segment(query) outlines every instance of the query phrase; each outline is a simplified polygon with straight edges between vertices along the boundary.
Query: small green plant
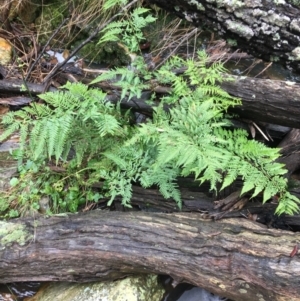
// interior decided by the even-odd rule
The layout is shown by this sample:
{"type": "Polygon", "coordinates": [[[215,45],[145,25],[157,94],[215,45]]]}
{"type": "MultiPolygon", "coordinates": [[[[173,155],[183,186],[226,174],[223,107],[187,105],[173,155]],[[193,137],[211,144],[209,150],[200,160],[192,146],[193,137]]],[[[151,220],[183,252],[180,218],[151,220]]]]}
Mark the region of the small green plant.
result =
{"type": "Polygon", "coordinates": [[[98,201],[101,196],[98,192],[94,191],[85,184],[85,174],[72,166],[72,162],[58,166],[54,166],[48,163],[28,160],[19,167],[19,178],[13,177],[10,182],[11,187],[6,193],[2,192],[0,196],[0,209],[1,215],[5,214],[5,217],[16,217],[20,215],[35,215],[38,213],[49,214],[63,212],[77,212],[79,206],[84,204],[88,201],[98,201]]]}
{"type": "MultiPolygon", "coordinates": [[[[270,148],[254,140],[249,140],[247,132],[243,130],[230,130],[230,121],[224,117],[228,107],[240,104],[239,100],[231,97],[215,83],[221,81],[220,75],[224,70],[222,64],[214,64],[207,69],[208,58],[204,52],[198,52],[198,62],[190,60],[185,61],[179,58],[172,60],[153,75],[156,79],[172,85],[172,92],[161,100],[161,105],[154,110],[153,120],[139,126],[130,140],[116,150],[104,154],[112,160],[119,172],[112,174],[116,179],[134,169],[132,180],[140,182],[144,187],[158,185],[163,195],[167,198],[172,197],[180,205],[180,194],[177,188],[176,177],[194,174],[195,180],[200,182],[209,181],[213,190],[217,190],[217,183],[222,183],[221,191],[240,176],[244,181],[244,185],[241,193],[251,192],[252,198],[262,193],[264,203],[277,194],[281,199],[276,213],[290,213],[297,212],[299,200],[287,191],[287,181],[283,176],[286,172],[283,165],[275,162],[279,156],[279,150],[270,148]],[[170,71],[175,65],[187,68],[183,75],[177,75],[170,71]],[[138,157],[130,158],[129,153],[138,154],[137,147],[144,150],[138,157]],[[168,113],[163,108],[164,104],[173,105],[168,113]]],[[[126,203],[130,198],[130,180],[126,192],[126,203]]],[[[102,76],[98,78],[102,80],[102,76]]]]}
{"type": "MultiPolygon", "coordinates": [[[[122,205],[129,206],[132,195],[132,184],[136,183],[146,188],[156,185],[164,197],[173,199],[181,207],[181,197],[177,182],[178,176],[185,177],[192,174],[199,183],[209,182],[212,190],[217,190],[218,184],[224,189],[240,176],[244,181],[242,193],[248,193],[253,197],[261,193],[264,202],[276,195],[280,201],[276,212],[292,214],[298,211],[299,200],[287,191],[287,181],[283,176],[286,172],[283,165],[275,162],[279,155],[279,150],[270,148],[254,140],[249,140],[245,131],[232,129],[230,121],[226,116],[227,108],[241,104],[240,100],[232,97],[217,85],[222,79],[222,74],[225,70],[220,62],[209,65],[205,52],[199,51],[197,60],[185,60],[175,57],[168,61],[159,70],[150,72],[140,56],[135,59],[130,67],[118,68],[101,75],[94,82],[111,80],[121,91],[121,99],[130,99],[134,96],[140,97],[143,89],[150,89],[153,83],[168,85],[171,89],[169,93],[160,99],[159,107],[153,108],[153,118],[140,125],[135,124],[131,111],[122,110],[120,104],[114,105],[107,101],[106,94],[101,90],[78,83],[65,85],[60,92],[48,92],[39,96],[45,103],[33,103],[22,110],[6,114],[1,121],[5,129],[0,138],[1,142],[16,131],[20,131],[20,148],[18,154],[20,170],[20,179],[12,181],[13,186],[9,196],[2,196],[0,200],[0,208],[8,208],[7,203],[15,210],[26,205],[38,210],[40,205],[38,201],[41,196],[50,196],[53,210],[76,211],[79,205],[89,200],[97,201],[100,197],[108,197],[110,205],[117,196],[122,196],[122,205]],[[104,183],[100,191],[93,191],[93,185],[98,182],[104,183]],[[52,166],[60,166],[60,172],[55,171],[52,166]],[[176,68],[185,72],[175,73],[176,68]]],[[[139,33],[142,27],[154,19],[141,16],[146,10],[138,8],[130,13],[131,18],[127,23],[123,20],[106,27],[101,41],[118,40],[131,50],[135,49],[142,37],[139,33]],[[131,23],[134,18],[140,18],[135,26],[131,23]]],[[[126,1],[106,1],[106,8],[126,1]]],[[[12,210],[10,216],[16,213],[12,210]]]]}
{"type": "Polygon", "coordinates": [[[144,36],[142,30],[145,27],[156,20],[152,15],[148,14],[144,17],[145,13],[149,13],[149,9],[141,7],[136,7],[133,11],[129,13],[128,18],[124,19],[120,21],[112,22],[107,26],[106,26],[102,32],[103,35],[99,41],[99,44],[106,42],[117,41],[121,40],[126,46],[130,52],[136,52],[140,51],[139,43],[144,39],[144,36]]]}
{"type": "MultiPolygon", "coordinates": [[[[153,119],[141,125],[132,124],[130,112],[122,111],[119,105],[115,106],[106,101],[105,93],[97,89],[93,89],[79,83],[64,85],[64,91],[53,93],[47,93],[40,96],[46,103],[34,104],[20,111],[8,113],[1,121],[7,130],[0,137],[2,141],[14,131],[20,131],[22,137],[19,155],[20,163],[26,158],[34,164],[53,160],[57,165],[66,167],[65,175],[55,176],[48,171],[48,179],[41,180],[44,184],[37,188],[31,190],[27,201],[37,199],[41,195],[50,195],[57,208],[75,212],[79,203],[96,197],[90,192],[94,182],[103,181],[104,185],[100,194],[110,198],[109,205],[118,195],[122,196],[124,206],[129,206],[132,193],[132,183],[138,183],[146,188],[154,185],[158,186],[164,197],[173,199],[181,206],[180,192],[176,180],[179,176],[187,176],[193,173],[199,184],[209,180],[212,190],[217,190],[217,183],[222,183],[222,189],[229,185],[239,176],[243,178],[244,182],[242,193],[250,192],[253,197],[263,192],[263,202],[278,194],[280,200],[277,213],[292,213],[298,210],[298,199],[287,192],[287,181],[282,175],[286,172],[282,164],[274,162],[279,156],[279,149],[272,149],[254,140],[248,140],[245,130],[232,130],[225,114],[228,107],[240,104],[239,100],[230,96],[215,84],[221,80],[220,72],[225,71],[219,62],[207,68],[207,56],[202,52],[198,52],[198,62],[176,58],[151,75],[153,80],[162,79],[172,87],[171,93],[163,98],[159,106],[154,109],[153,119]],[[63,194],[67,187],[68,191],[72,190],[78,201],[73,207],[66,204],[73,199],[69,194],[63,194]],[[183,74],[177,75],[169,70],[177,64],[186,69],[183,74]],[[172,105],[168,112],[163,109],[165,104],[172,105]]],[[[37,169],[45,172],[45,164],[37,169]]],[[[110,75],[116,75],[116,69],[110,75]]],[[[102,80],[103,76],[96,80],[102,80]]]]}

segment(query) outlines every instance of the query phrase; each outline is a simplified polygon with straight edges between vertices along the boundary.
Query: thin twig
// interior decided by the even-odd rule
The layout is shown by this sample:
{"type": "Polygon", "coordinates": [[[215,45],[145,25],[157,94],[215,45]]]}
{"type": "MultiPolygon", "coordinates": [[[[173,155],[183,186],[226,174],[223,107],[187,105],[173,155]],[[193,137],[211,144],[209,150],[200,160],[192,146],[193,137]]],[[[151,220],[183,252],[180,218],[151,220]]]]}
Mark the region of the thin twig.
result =
{"type": "Polygon", "coordinates": [[[98,27],[96,29],[90,36],[73,50],[65,60],[61,63],[56,65],[52,70],[45,78],[43,82],[44,83],[50,80],[56,74],[59,69],[66,65],[67,62],[82,48],[87,44],[103,29],[110,23],[116,19],[123,11],[125,11],[139,1],[140,0],[134,0],[124,7],[120,9],[118,13],[117,13],[106,22],[98,27]]]}
{"type": "Polygon", "coordinates": [[[45,45],[37,58],[34,62],[29,69],[25,78],[25,80],[28,80],[28,76],[29,77],[31,72],[38,62],[44,53],[46,49],[54,37],[65,23],[70,19],[68,18],[67,18],[63,20],[59,26],[54,32],[48,40],[46,44],[45,45]]]}
{"type": "Polygon", "coordinates": [[[198,28],[194,28],[196,29],[193,29],[190,33],[185,36],[177,46],[177,47],[174,48],[167,57],[162,60],[154,69],[155,70],[156,70],[166,62],[176,51],[184,42],[188,40],[191,36],[196,35],[196,34],[198,30],[198,28]]]}
{"type": "Polygon", "coordinates": [[[266,140],[269,141],[269,139],[260,128],[255,122],[252,122],[253,126],[257,129],[266,140]]]}
{"type": "Polygon", "coordinates": [[[260,72],[256,75],[253,77],[256,78],[257,77],[267,70],[273,63],[274,62],[269,62],[271,63],[267,63],[269,64],[260,72]]]}
{"type": "Polygon", "coordinates": [[[6,1],[1,8],[2,12],[1,13],[2,15],[1,22],[4,26],[7,32],[8,32],[12,33],[13,31],[9,18],[9,14],[11,9],[12,1],[6,1]]]}

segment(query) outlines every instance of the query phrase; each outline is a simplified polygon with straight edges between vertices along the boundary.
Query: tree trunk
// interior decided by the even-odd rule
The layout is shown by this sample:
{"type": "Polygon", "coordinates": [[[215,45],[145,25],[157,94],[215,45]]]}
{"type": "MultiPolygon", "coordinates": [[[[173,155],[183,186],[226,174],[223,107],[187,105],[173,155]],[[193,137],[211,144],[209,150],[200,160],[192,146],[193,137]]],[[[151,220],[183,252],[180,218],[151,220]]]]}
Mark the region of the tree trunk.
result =
{"type": "Polygon", "coordinates": [[[227,81],[222,83],[221,87],[231,95],[242,98],[242,106],[236,107],[233,110],[240,115],[239,116],[248,118],[255,121],[260,121],[297,128],[300,128],[299,116],[300,116],[300,84],[283,81],[243,77],[232,77],[235,81],[227,81]]]}
{"type": "MultiPolygon", "coordinates": [[[[299,116],[300,112],[300,84],[293,82],[265,79],[247,77],[243,76],[225,75],[223,77],[231,79],[224,81],[220,86],[231,95],[242,99],[242,106],[237,106],[232,111],[239,114],[241,117],[248,118],[255,121],[259,121],[296,128],[300,128],[299,116]]],[[[159,86],[155,86],[155,91],[157,94],[169,92],[171,88],[166,88],[159,86]]],[[[137,100],[131,101],[133,102],[139,101],[137,100]]]]}
{"type": "Polygon", "coordinates": [[[53,87],[47,88],[47,86],[43,84],[26,83],[25,91],[24,88],[24,82],[23,80],[13,79],[8,79],[4,80],[0,80],[0,96],[8,94],[10,95],[13,94],[24,94],[35,95],[43,93],[46,91],[54,92],[58,90],[57,89],[53,87]]]}
{"type": "MultiPolygon", "coordinates": [[[[242,106],[238,107],[234,109],[241,117],[245,117],[255,121],[261,121],[296,128],[300,128],[299,118],[300,114],[300,84],[287,82],[283,81],[244,77],[230,76],[233,80],[222,83],[221,87],[231,95],[242,98],[242,106]]],[[[144,101],[149,99],[149,91],[143,94],[141,99],[134,98],[129,101],[123,100],[124,105],[144,111],[149,111],[153,108],[144,101]]],[[[0,83],[0,94],[10,91],[15,93],[19,92],[24,82],[20,81],[1,80],[0,83]]],[[[28,84],[28,88],[30,93],[35,95],[43,92],[43,85],[33,84],[28,84]]],[[[155,86],[154,92],[158,94],[166,93],[171,89],[159,86],[155,86]]],[[[119,102],[119,95],[111,95],[107,96],[110,101],[119,102]]],[[[97,85],[106,90],[110,89],[111,85],[99,84],[97,85]]],[[[9,105],[19,105],[19,101],[10,101],[9,105]]],[[[56,91],[53,87],[50,91],[56,91]]]]}
{"type": "Polygon", "coordinates": [[[187,0],[148,0],[149,3],[153,3],[158,5],[193,23],[197,26],[204,26],[216,31],[234,46],[266,61],[277,61],[291,67],[296,71],[300,71],[300,48],[299,44],[300,40],[300,6],[299,1],[292,0],[278,1],[261,0],[245,1],[196,0],[191,1],[187,0]]]}
{"type": "Polygon", "coordinates": [[[243,219],[230,219],[214,222],[201,219],[198,214],[188,213],[179,213],[173,214],[132,212],[126,213],[93,211],[83,214],[69,215],[68,217],[56,216],[49,218],[41,218],[12,221],[8,223],[2,222],[0,230],[3,233],[12,229],[12,225],[24,225],[23,234],[19,231],[19,239],[24,241],[23,247],[16,243],[11,244],[8,236],[2,236],[0,247],[0,283],[24,281],[78,281],[82,282],[117,278],[136,273],[154,273],[171,275],[178,282],[187,282],[204,288],[219,295],[238,300],[278,300],[283,301],[300,300],[300,257],[294,254],[290,255],[299,241],[299,234],[280,230],[268,229],[263,225],[243,219]]]}

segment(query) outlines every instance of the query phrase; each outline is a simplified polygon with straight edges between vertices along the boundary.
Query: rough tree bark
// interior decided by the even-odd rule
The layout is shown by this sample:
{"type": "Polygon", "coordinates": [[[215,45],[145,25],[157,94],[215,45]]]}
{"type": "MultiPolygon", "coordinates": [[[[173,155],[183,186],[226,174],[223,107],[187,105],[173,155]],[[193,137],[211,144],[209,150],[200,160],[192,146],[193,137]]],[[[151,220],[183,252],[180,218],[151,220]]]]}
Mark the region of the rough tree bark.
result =
{"type": "MultiPolygon", "coordinates": [[[[177,281],[185,281],[205,288],[217,294],[237,300],[266,300],[295,301],[300,300],[300,258],[296,251],[300,238],[299,234],[288,231],[269,229],[252,221],[244,219],[230,219],[214,222],[201,219],[199,214],[178,213],[168,214],[134,212],[130,213],[104,212],[95,211],[87,213],[63,217],[42,218],[17,220],[7,223],[0,222],[0,283],[18,281],[46,281],[50,280],[83,281],[112,279],[135,273],[159,273],[172,275],[177,281]],[[19,239],[25,241],[23,246],[10,242],[9,231],[13,229],[12,225],[20,225],[25,228],[19,228],[19,239]]],[[[265,60],[279,61],[300,72],[300,5],[298,1],[273,0],[231,1],[209,0],[148,0],[173,12],[198,26],[206,24],[243,50],[265,60]]],[[[224,83],[223,87],[231,94],[243,98],[243,104],[238,113],[253,119],[300,128],[299,119],[300,87],[296,84],[292,85],[284,82],[242,78],[237,78],[236,82],[224,83]]],[[[38,93],[42,87],[29,87],[38,93]]]]}
{"type": "Polygon", "coordinates": [[[300,235],[292,232],[270,229],[249,220],[230,219],[214,222],[201,219],[198,214],[178,213],[174,214],[132,212],[126,213],[93,211],[85,214],[70,215],[66,217],[59,217],[18,220],[0,224],[1,237],[0,246],[0,283],[20,281],[90,281],[104,279],[113,279],[135,273],[154,273],[172,275],[177,282],[188,282],[205,288],[217,294],[237,300],[251,301],[255,300],[300,301],[300,258],[297,254],[292,257],[291,253],[299,241],[300,235]],[[4,234],[15,226],[23,227],[19,229],[19,239],[24,241],[23,247],[16,243],[9,243],[9,237],[4,234]]]}
{"type": "Polygon", "coordinates": [[[268,61],[278,61],[293,68],[295,70],[300,71],[300,2],[296,0],[253,0],[245,1],[239,0],[235,1],[219,0],[148,0],[149,3],[153,3],[158,5],[193,23],[197,26],[206,26],[213,30],[218,31],[219,34],[240,49],[268,61]]]}
{"type": "MultiPolygon", "coordinates": [[[[242,106],[234,108],[240,116],[248,118],[255,121],[261,121],[296,128],[300,128],[299,115],[300,117],[300,84],[283,81],[244,77],[230,76],[233,80],[222,83],[222,88],[232,95],[242,99],[242,106]]],[[[19,93],[24,81],[10,80],[2,80],[0,83],[0,93],[19,93]]],[[[144,93],[142,99],[135,98],[130,101],[125,100],[124,105],[144,111],[151,110],[151,106],[144,101],[149,99],[149,91],[144,93]]],[[[43,93],[44,86],[37,84],[28,84],[28,91],[32,95],[43,93]]],[[[167,93],[169,88],[154,86],[153,91],[158,94],[167,93]]],[[[112,85],[103,83],[98,85],[105,90],[112,90],[112,85]]],[[[108,100],[119,102],[119,96],[112,94],[108,96],[108,100]]],[[[9,105],[20,105],[19,101],[10,100],[9,105]]],[[[5,98],[2,102],[0,98],[0,103],[7,103],[5,98]]],[[[54,87],[49,91],[56,91],[54,87]]],[[[79,79],[84,81],[84,78],[79,79]]],[[[26,92],[21,93],[26,94],[26,92]]]]}
{"type": "Polygon", "coordinates": [[[299,114],[300,102],[300,85],[296,83],[284,81],[243,77],[233,77],[234,81],[227,81],[222,83],[221,87],[231,95],[242,98],[242,106],[235,107],[234,110],[239,116],[248,118],[255,121],[259,121],[292,127],[293,128],[300,128],[299,114]]]}
{"type": "MultiPolygon", "coordinates": [[[[235,107],[233,111],[237,113],[242,117],[248,118],[255,121],[259,121],[297,128],[300,128],[299,116],[300,102],[300,84],[293,82],[245,77],[246,76],[236,76],[230,75],[230,81],[224,81],[220,86],[231,95],[242,99],[242,105],[235,107]]],[[[170,89],[155,86],[155,93],[167,93],[170,89]]]]}

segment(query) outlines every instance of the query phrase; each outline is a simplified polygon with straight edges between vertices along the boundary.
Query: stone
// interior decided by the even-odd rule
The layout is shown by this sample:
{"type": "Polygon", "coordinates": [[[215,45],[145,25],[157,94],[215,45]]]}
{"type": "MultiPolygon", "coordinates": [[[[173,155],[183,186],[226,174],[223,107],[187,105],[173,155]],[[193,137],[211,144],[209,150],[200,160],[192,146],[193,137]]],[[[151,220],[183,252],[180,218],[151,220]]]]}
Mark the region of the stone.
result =
{"type": "Polygon", "coordinates": [[[82,283],[84,284],[62,282],[58,283],[52,283],[47,286],[45,286],[34,296],[26,299],[26,301],[83,301],[130,301],[159,301],[162,299],[164,292],[162,285],[158,283],[156,275],[142,275],[129,277],[116,281],[109,281],[90,283],[82,283]]]}
{"type": "Polygon", "coordinates": [[[12,47],[10,43],[6,40],[4,38],[0,38],[0,65],[6,65],[10,63],[11,59],[12,51],[12,47]]]}

